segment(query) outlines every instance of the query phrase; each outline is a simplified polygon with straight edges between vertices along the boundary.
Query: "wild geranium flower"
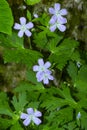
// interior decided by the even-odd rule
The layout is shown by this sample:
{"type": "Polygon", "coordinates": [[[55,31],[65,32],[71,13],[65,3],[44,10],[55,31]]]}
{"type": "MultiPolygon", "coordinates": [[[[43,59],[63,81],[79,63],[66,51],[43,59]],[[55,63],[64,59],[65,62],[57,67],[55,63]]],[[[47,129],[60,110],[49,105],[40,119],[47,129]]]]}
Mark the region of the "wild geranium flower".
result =
{"type": "Polygon", "coordinates": [[[48,60],[45,64],[43,60],[44,59],[39,59],[38,62],[39,65],[34,65],[33,67],[33,71],[37,72],[36,75],[37,81],[39,82],[43,81],[44,84],[48,84],[49,82],[49,80],[53,80],[54,79],[52,75],[50,74],[52,73],[49,69],[49,68],[51,65],[51,64],[48,60]]]}
{"type": "Polygon", "coordinates": [[[44,72],[48,70],[48,69],[51,65],[51,63],[49,62],[44,63],[43,59],[39,59],[38,62],[39,65],[37,65],[33,66],[33,71],[37,71],[40,72],[44,71],[44,72]]]}
{"type": "Polygon", "coordinates": [[[51,74],[52,72],[48,70],[49,71],[43,72],[41,72],[36,74],[37,80],[39,82],[43,81],[44,84],[49,84],[49,80],[53,80],[54,78],[51,74]]]}
{"type": "Polygon", "coordinates": [[[54,6],[54,8],[50,7],[52,8],[49,8],[49,13],[53,15],[53,17],[59,18],[57,17],[62,16],[68,15],[67,14],[67,10],[65,9],[61,9],[60,10],[61,6],[59,3],[55,3],[54,6]]]}
{"type": "Polygon", "coordinates": [[[37,117],[41,117],[42,115],[42,113],[40,111],[36,110],[34,112],[33,108],[28,108],[27,110],[27,114],[25,113],[21,113],[20,118],[25,120],[23,122],[23,123],[26,127],[27,126],[32,122],[36,124],[37,125],[41,124],[42,121],[37,117]]]}
{"type": "Polygon", "coordinates": [[[66,26],[63,24],[67,23],[67,19],[62,17],[58,17],[55,21],[55,18],[50,20],[49,24],[50,22],[50,31],[53,32],[58,28],[61,32],[64,32],[66,30],[66,26]]]}
{"type": "Polygon", "coordinates": [[[20,24],[16,23],[15,22],[14,29],[19,30],[18,35],[19,37],[23,37],[24,34],[29,37],[33,34],[28,30],[34,27],[32,26],[34,26],[32,22],[28,22],[26,25],[26,18],[25,17],[21,17],[20,20],[20,24]]]}
{"type": "Polygon", "coordinates": [[[62,16],[68,15],[67,14],[67,10],[65,9],[60,9],[61,5],[59,3],[55,3],[54,6],[54,8],[50,7],[52,8],[49,8],[49,13],[53,15],[50,20],[49,22],[51,25],[50,24],[50,29],[53,33],[56,29],[57,28],[62,32],[64,32],[66,30],[66,26],[62,24],[68,23],[67,22],[67,19],[62,16]]]}

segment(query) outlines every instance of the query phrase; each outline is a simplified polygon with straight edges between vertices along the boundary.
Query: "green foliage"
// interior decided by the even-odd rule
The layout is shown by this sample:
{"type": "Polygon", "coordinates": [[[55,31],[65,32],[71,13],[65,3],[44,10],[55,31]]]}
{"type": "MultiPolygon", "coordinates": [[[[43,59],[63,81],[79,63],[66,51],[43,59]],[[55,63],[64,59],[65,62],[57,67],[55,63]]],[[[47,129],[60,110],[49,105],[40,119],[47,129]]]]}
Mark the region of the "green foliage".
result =
{"type": "Polygon", "coordinates": [[[0,45],[7,48],[20,48],[18,49],[24,48],[23,45],[23,38],[20,39],[17,35],[18,34],[14,33],[10,36],[8,36],[10,35],[6,36],[2,34],[0,36],[0,45]]]}
{"type": "Polygon", "coordinates": [[[0,32],[11,35],[12,31],[11,26],[12,28],[13,22],[13,18],[11,10],[9,6],[9,5],[6,0],[0,0],[0,32]]]}
{"type": "Polygon", "coordinates": [[[2,130],[6,130],[10,125],[11,127],[12,122],[11,118],[10,120],[8,119],[6,119],[0,118],[0,129],[2,130]]]}
{"type": "Polygon", "coordinates": [[[69,62],[69,65],[67,69],[68,73],[70,76],[73,82],[74,83],[76,79],[77,73],[77,68],[76,64],[72,63],[74,62],[69,62]]]}
{"type": "Polygon", "coordinates": [[[10,109],[8,102],[8,99],[6,93],[2,92],[0,94],[0,109],[5,109],[3,108],[10,109]]]}
{"type": "Polygon", "coordinates": [[[50,32],[50,30],[49,29],[42,26],[40,26],[40,28],[42,31],[37,34],[34,35],[34,40],[33,40],[37,47],[39,47],[39,48],[47,51],[51,51],[53,53],[54,52],[57,45],[60,41],[61,39],[62,41],[63,36],[55,34],[56,33],[50,32]]]}
{"type": "Polygon", "coordinates": [[[20,122],[16,122],[10,129],[11,130],[17,130],[18,127],[18,130],[23,130],[23,129],[19,123],[20,122]]]}
{"type": "Polygon", "coordinates": [[[22,63],[28,66],[29,67],[31,67],[40,56],[41,58],[41,54],[38,52],[33,50],[25,49],[6,49],[4,52],[4,60],[5,62],[9,62],[22,63]]]}
{"type": "Polygon", "coordinates": [[[40,91],[44,91],[44,86],[43,85],[38,83],[39,84],[34,85],[36,84],[32,84],[27,82],[22,82],[17,86],[18,87],[13,90],[16,92],[21,92],[28,91],[32,92],[33,91],[38,91],[36,90],[40,91]]]}
{"type": "Polygon", "coordinates": [[[49,58],[49,59],[51,62],[55,62],[56,65],[58,69],[62,70],[63,68],[67,63],[67,61],[71,59],[71,57],[75,50],[75,47],[76,49],[79,43],[77,41],[69,39],[64,39],[64,40],[57,48],[55,45],[55,47],[52,52],[52,53],[49,58]]]}
{"type": "Polygon", "coordinates": [[[87,65],[83,65],[79,71],[77,76],[76,79],[75,86],[80,90],[78,91],[82,91],[86,92],[87,90],[87,65]]]}
{"type": "Polygon", "coordinates": [[[40,2],[42,0],[26,0],[25,2],[29,5],[33,5],[40,2]]]}
{"type": "Polygon", "coordinates": [[[24,106],[27,104],[26,95],[26,93],[20,93],[18,98],[18,100],[16,96],[13,97],[12,103],[14,107],[17,112],[22,111],[23,111],[24,106]]]}
{"type": "MultiPolygon", "coordinates": [[[[16,1],[17,3],[12,2],[10,5],[13,9],[11,10],[6,0],[1,0],[0,3],[0,45],[3,49],[3,53],[0,51],[0,59],[3,55],[4,64],[5,62],[4,67],[9,68],[8,65],[13,62],[20,65],[21,69],[21,64],[25,65],[25,69],[26,73],[25,77],[19,81],[16,87],[8,89],[7,86],[1,87],[0,98],[0,130],[17,130],[15,129],[22,130],[87,130],[87,63],[86,52],[82,50],[78,41],[73,39],[70,37],[66,37],[67,33],[59,33],[58,30],[55,32],[50,32],[49,28],[49,24],[50,16],[47,12],[48,8],[44,10],[44,2],[40,0],[26,0],[22,2],[16,1]],[[52,75],[54,76],[54,80],[47,85],[41,82],[37,82],[36,76],[36,72],[33,71],[33,66],[38,64],[37,61],[43,56],[44,62],[49,61],[51,64],[50,71],[52,68],[52,75]],[[13,18],[12,14],[14,14],[14,21],[18,20],[20,15],[22,17],[27,17],[28,20],[34,22],[34,28],[30,31],[32,31],[32,37],[28,37],[24,36],[23,38],[19,38],[17,32],[11,30],[13,23],[13,18]],[[23,125],[23,120],[20,119],[20,113],[23,112],[25,113],[27,108],[33,108],[38,110],[42,112],[42,118],[41,116],[42,123],[38,126],[32,123],[30,123],[27,127],[23,125]],[[25,4],[26,4],[26,10],[22,10],[21,13],[14,12],[13,6],[18,5],[19,7],[25,4]],[[32,15],[34,11],[38,9],[38,14],[40,13],[39,17],[34,19],[32,15]],[[37,5],[33,7],[33,5],[42,2],[41,9],[37,5]],[[81,66],[78,67],[77,62],[81,62],[81,66]],[[77,118],[79,111],[81,116],[77,118]],[[5,35],[7,34],[11,34],[12,31],[12,35],[5,35]],[[7,92],[1,92],[5,90],[7,92]],[[42,13],[43,10],[45,11],[42,13]]],[[[2,78],[3,71],[0,65],[0,78],[2,78]]],[[[20,7],[16,10],[20,12],[20,7]]]]}
{"type": "Polygon", "coordinates": [[[27,17],[31,22],[31,14],[29,10],[27,10],[27,17]]]}

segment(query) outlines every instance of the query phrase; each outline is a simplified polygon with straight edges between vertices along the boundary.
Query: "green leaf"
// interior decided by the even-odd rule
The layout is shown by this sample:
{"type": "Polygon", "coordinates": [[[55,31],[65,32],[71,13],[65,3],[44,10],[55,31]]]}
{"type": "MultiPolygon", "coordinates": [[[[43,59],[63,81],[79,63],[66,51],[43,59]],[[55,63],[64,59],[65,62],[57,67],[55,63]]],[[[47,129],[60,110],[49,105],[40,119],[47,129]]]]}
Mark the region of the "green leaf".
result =
{"type": "Polygon", "coordinates": [[[46,49],[47,41],[47,35],[46,37],[47,33],[45,29],[44,31],[39,32],[37,35],[37,32],[34,36],[34,40],[33,40],[37,47],[41,48],[42,49],[46,49]]]}
{"type": "Polygon", "coordinates": [[[85,66],[82,66],[78,73],[78,76],[77,74],[75,85],[80,92],[87,93],[87,65],[83,65],[85,66]]]}
{"type": "Polygon", "coordinates": [[[53,54],[55,51],[55,49],[58,44],[60,41],[61,40],[63,39],[63,36],[58,35],[54,35],[56,36],[52,38],[52,36],[49,40],[49,45],[48,43],[49,52],[50,50],[53,54]]]}
{"type": "Polygon", "coordinates": [[[11,130],[24,130],[19,123],[20,122],[16,122],[10,129],[11,130]]]}
{"type": "Polygon", "coordinates": [[[37,109],[40,103],[38,102],[32,101],[34,102],[30,102],[28,105],[28,107],[34,108],[37,109]]]}
{"type": "MultiPolygon", "coordinates": [[[[30,70],[28,70],[26,74],[26,76],[27,80],[34,84],[38,84],[36,77],[36,73],[30,70]]],[[[39,84],[40,84],[40,83],[39,82],[39,84]]]]}
{"type": "Polygon", "coordinates": [[[42,0],[26,0],[25,2],[29,5],[33,5],[40,2],[42,0]]]}
{"type": "Polygon", "coordinates": [[[6,36],[3,34],[0,35],[0,45],[7,48],[23,48],[23,38],[19,38],[16,33],[12,33],[12,35],[10,36],[8,35],[6,36]]]}
{"type": "Polygon", "coordinates": [[[22,82],[13,90],[16,92],[22,92],[27,91],[31,92],[34,91],[38,91],[43,92],[45,88],[44,87],[41,83],[37,83],[37,85],[34,84],[33,86],[32,84],[28,82],[29,83],[22,81],[24,82],[22,82]]]}
{"type": "Polygon", "coordinates": [[[76,122],[74,120],[73,122],[69,122],[68,125],[66,125],[63,127],[69,130],[77,130],[75,129],[76,127],[76,122]]]}
{"type": "Polygon", "coordinates": [[[7,110],[11,111],[8,101],[8,98],[5,92],[1,92],[0,95],[0,108],[3,109],[7,109],[5,110],[9,109],[7,110]]]}
{"type": "Polygon", "coordinates": [[[49,23],[49,19],[50,21],[49,15],[46,14],[48,13],[43,13],[41,17],[38,18],[39,22],[43,25],[44,28],[45,25],[47,30],[48,29],[50,33],[50,30],[47,28],[47,27],[49,23]]]}
{"type": "Polygon", "coordinates": [[[7,115],[11,117],[13,116],[12,111],[11,113],[8,109],[4,108],[0,108],[0,114],[7,115]]]}
{"type": "Polygon", "coordinates": [[[4,119],[0,118],[0,130],[7,130],[8,127],[11,126],[12,122],[12,120],[6,119],[4,119]]]}
{"type": "Polygon", "coordinates": [[[30,22],[31,20],[31,14],[29,10],[27,10],[27,17],[29,20],[30,22]]]}
{"type": "Polygon", "coordinates": [[[24,92],[22,93],[20,93],[18,97],[18,99],[15,95],[13,98],[12,103],[14,107],[17,112],[22,111],[23,111],[24,107],[27,103],[26,97],[26,93],[24,92]]]}
{"type": "Polygon", "coordinates": [[[71,95],[69,87],[63,87],[63,89],[62,93],[64,98],[65,98],[65,102],[71,107],[73,108],[77,108],[78,104],[77,103],[73,98],[71,95]]]}
{"type": "Polygon", "coordinates": [[[71,57],[72,61],[76,61],[76,62],[80,61],[80,54],[78,50],[75,50],[71,57]]]}
{"type": "Polygon", "coordinates": [[[21,63],[27,65],[28,67],[32,67],[36,62],[38,59],[39,58],[42,56],[39,52],[33,50],[25,49],[6,49],[4,52],[4,61],[6,62],[10,62],[21,63]]]}
{"type": "Polygon", "coordinates": [[[13,18],[11,10],[6,0],[0,0],[0,32],[11,35],[12,31],[12,28],[11,30],[13,23],[13,18]]]}
{"type": "Polygon", "coordinates": [[[53,52],[50,56],[49,59],[51,62],[55,62],[57,68],[61,70],[62,70],[65,65],[66,65],[68,60],[70,60],[73,53],[74,53],[75,47],[76,49],[79,44],[77,41],[70,39],[65,39],[59,46],[54,48],[53,52]]]}
{"type": "Polygon", "coordinates": [[[68,73],[70,76],[73,82],[74,83],[76,79],[77,73],[77,69],[76,65],[72,62],[69,62],[68,68],[67,69],[68,73]]]}

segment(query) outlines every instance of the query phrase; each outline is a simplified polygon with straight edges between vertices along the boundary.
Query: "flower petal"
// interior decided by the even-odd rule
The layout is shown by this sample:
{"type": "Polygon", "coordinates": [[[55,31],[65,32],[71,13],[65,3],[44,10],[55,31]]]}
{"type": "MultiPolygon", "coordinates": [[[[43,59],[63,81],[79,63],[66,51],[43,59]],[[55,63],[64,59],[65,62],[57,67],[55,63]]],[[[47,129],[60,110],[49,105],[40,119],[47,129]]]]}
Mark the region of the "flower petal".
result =
{"type": "Polygon", "coordinates": [[[49,8],[49,13],[51,14],[55,14],[55,12],[54,8],[49,8]]]}
{"type": "Polygon", "coordinates": [[[26,30],[25,33],[26,36],[30,37],[32,34],[29,30],[26,30]]]}
{"type": "Polygon", "coordinates": [[[43,59],[39,59],[38,62],[39,65],[42,66],[44,65],[44,63],[43,59]]]}
{"type": "Polygon", "coordinates": [[[25,17],[21,17],[20,20],[21,25],[25,25],[26,23],[26,18],[25,17]]]}
{"type": "Polygon", "coordinates": [[[51,26],[50,27],[50,31],[53,32],[56,30],[56,24],[55,24],[51,26]]]}
{"type": "Polygon", "coordinates": [[[35,111],[34,115],[37,117],[41,117],[42,115],[43,114],[39,111],[35,111]]]}
{"type": "Polygon", "coordinates": [[[20,30],[21,29],[21,25],[17,23],[16,22],[13,28],[17,30],[20,30]]]}
{"type": "Polygon", "coordinates": [[[51,75],[49,75],[48,79],[49,77],[49,80],[54,80],[54,77],[51,75]]]}
{"type": "Polygon", "coordinates": [[[49,22],[50,24],[54,24],[56,22],[57,18],[55,15],[53,15],[50,20],[49,22]]]}
{"type": "Polygon", "coordinates": [[[68,13],[66,9],[62,9],[59,11],[60,15],[67,15],[67,13],[68,13]]]}
{"type": "Polygon", "coordinates": [[[23,123],[26,127],[27,126],[30,124],[31,120],[32,119],[28,118],[24,120],[23,123]]]}
{"type": "Polygon", "coordinates": [[[56,11],[59,11],[60,9],[60,4],[59,3],[55,3],[54,7],[56,11]]]}
{"type": "Polygon", "coordinates": [[[64,32],[66,30],[66,26],[65,25],[61,25],[61,23],[58,27],[58,29],[62,32],[64,32]]]}
{"type": "Polygon", "coordinates": [[[27,111],[27,113],[31,115],[31,114],[35,113],[34,112],[33,108],[28,108],[27,111]]]}
{"type": "Polygon", "coordinates": [[[35,124],[38,125],[42,122],[39,118],[35,117],[32,118],[34,119],[32,119],[35,124]]]}
{"type": "Polygon", "coordinates": [[[49,68],[51,65],[51,63],[49,62],[47,62],[44,64],[45,68],[49,68]]]}
{"type": "Polygon", "coordinates": [[[18,33],[19,38],[20,37],[23,37],[24,33],[24,32],[20,30],[18,33]]]}
{"type": "Polygon", "coordinates": [[[29,29],[33,28],[34,24],[31,22],[30,22],[26,24],[26,28],[29,29]]]}
{"type": "Polygon", "coordinates": [[[45,84],[49,84],[48,76],[46,79],[44,76],[43,83],[45,84]]]}
{"type": "Polygon", "coordinates": [[[57,19],[57,22],[61,24],[63,24],[67,23],[67,19],[61,16],[60,15],[57,19]]]}
{"type": "Polygon", "coordinates": [[[20,118],[22,119],[26,119],[28,116],[28,114],[22,113],[21,112],[20,118]]]}
{"type": "Polygon", "coordinates": [[[39,71],[39,67],[40,66],[37,65],[33,66],[33,71],[39,71]]]}
{"type": "Polygon", "coordinates": [[[36,77],[38,82],[41,82],[43,79],[43,72],[37,72],[36,77]]]}

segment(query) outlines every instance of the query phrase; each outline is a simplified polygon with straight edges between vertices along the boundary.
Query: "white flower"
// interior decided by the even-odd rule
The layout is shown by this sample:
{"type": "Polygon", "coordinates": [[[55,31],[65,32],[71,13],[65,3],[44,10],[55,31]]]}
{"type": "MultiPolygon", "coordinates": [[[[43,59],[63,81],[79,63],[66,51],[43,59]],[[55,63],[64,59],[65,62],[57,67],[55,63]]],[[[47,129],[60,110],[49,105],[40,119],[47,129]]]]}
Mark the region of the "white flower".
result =
{"type": "Polygon", "coordinates": [[[54,8],[50,7],[52,8],[49,8],[49,13],[52,14],[54,15],[52,16],[57,16],[55,17],[67,15],[67,13],[68,13],[66,9],[60,9],[61,5],[59,3],[55,3],[54,6],[54,8]]]}
{"type": "Polygon", "coordinates": [[[36,75],[37,81],[39,82],[43,81],[44,84],[49,84],[49,80],[53,80],[54,78],[51,74],[52,72],[48,70],[49,71],[42,72],[38,72],[36,75]]]}
{"type": "Polygon", "coordinates": [[[49,22],[50,24],[50,31],[53,32],[58,28],[61,32],[64,32],[66,30],[66,26],[63,24],[67,23],[67,19],[62,16],[68,15],[67,14],[67,10],[65,9],[60,9],[61,5],[59,3],[55,3],[54,6],[54,8],[50,7],[52,8],[49,8],[49,13],[53,15],[52,16],[49,22]]]}
{"type": "Polygon", "coordinates": [[[24,119],[23,123],[26,127],[27,126],[33,121],[33,123],[36,123],[34,124],[39,125],[42,121],[37,117],[41,117],[42,115],[42,113],[41,112],[36,110],[35,112],[33,109],[34,108],[28,108],[27,111],[28,114],[24,113],[21,113],[20,118],[23,119],[24,119]]]}
{"type": "Polygon", "coordinates": [[[30,29],[34,27],[32,26],[34,26],[32,22],[28,22],[26,25],[26,18],[25,17],[21,17],[20,20],[20,24],[16,23],[15,22],[14,29],[19,30],[18,35],[19,37],[23,37],[24,33],[26,33],[24,34],[29,37],[33,34],[28,30],[30,29]]]}
{"type": "Polygon", "coordinates": [[[67,19],[60,16],[61,17],[56,18],[55,16],[53,20],[52,18],[49,23],[50,23],[50,31],[53,32],[58,28],[61,32],[64,32],[66,30],[66,26],[63,24],[67,23],[67,19]]]}
{"type": "Polygon", "coordinates": [[[37,71],[40,72],[44,71],[44,72],[48,70],[48,69],[51,65],[51,63],[49,62],[44,63],[43,59],[39,59],[38,62],[39,65],[34,65],[33,67],[33,71],[37,71]]]}
{"type": "Polygon", "coordinates": [[[48,60],[45,64],[43,60],[44,59],[39,59],[38,62],[39,65],[34,65],[33,67],[33,71],[37,72],[36,75],[37,81],[39,82],[43,81],[44,84],[48,84],[49,82],[49,80],[53,80],[55,78],[50,74],[52,73],[49,69],[49,68],[51,65],[51,64],[48,60]]]}

